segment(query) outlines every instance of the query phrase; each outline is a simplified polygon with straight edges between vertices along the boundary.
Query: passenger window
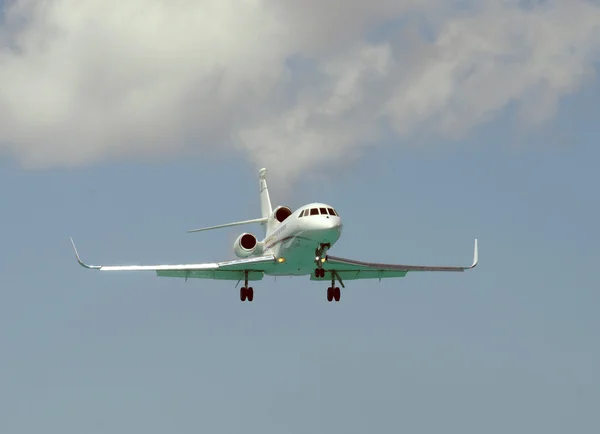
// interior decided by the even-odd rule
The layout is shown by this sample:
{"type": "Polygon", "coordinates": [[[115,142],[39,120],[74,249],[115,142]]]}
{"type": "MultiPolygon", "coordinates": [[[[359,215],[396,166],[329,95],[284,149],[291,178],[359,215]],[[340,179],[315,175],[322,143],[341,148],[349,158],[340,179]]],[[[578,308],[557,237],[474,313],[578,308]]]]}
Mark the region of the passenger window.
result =
{"type": "Polygon", "coordinates": [[[319,213],[317,208],[312,208],[314,209],[311,209],[310,213],[311,217],[313,215],[318,215],[319,213]]]}
{"type": "Polygon", "coordinates": [[[327,211],[326,208],[320,208],[320,211],[321,215],[327,215],[327,211]]]}
{"type": "Polygon", "coordinates": [[[329,215],[334,216],[335,216],[335,213],[333,209],[331,208],[327,208],[327,212],[328,210],[329,215]]]}

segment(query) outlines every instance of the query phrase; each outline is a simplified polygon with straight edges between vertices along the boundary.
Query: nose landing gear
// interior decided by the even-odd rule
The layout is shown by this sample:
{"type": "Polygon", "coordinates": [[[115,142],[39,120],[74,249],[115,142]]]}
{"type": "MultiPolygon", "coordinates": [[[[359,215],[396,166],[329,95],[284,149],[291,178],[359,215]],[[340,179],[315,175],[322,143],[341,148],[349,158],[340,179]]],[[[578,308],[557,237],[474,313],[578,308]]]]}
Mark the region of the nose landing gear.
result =
{"type": "Polygon", "coordinates": [[[315,277],[320,278],[325,277],[325,271],[322,267],[322,265],[326,256],[327,251],[330,247],[330,244],[321,244],[319,248],[316,249],[315,254],[315,262],[317,267],[315,270],[315,277]]]}
{"type": "MultiPolygon", "coordinates": [[[[328,243],[326,244],[322,244],[316,249],[315,254],[315,262],[317,267],[315,270],[315,278],[325,278],[326,271],[323,267],[328,249],[330,248],[330,244],[328,243]]],[[[330,303],[334,300],[338,303],[341,297],[341,291],[339,287],[335,286],[336,278],[340,283],[342,287],[345,287],[339,275],[335,270],[331,270],[331,286],[327,290],[327,299],[330,303]]]]}

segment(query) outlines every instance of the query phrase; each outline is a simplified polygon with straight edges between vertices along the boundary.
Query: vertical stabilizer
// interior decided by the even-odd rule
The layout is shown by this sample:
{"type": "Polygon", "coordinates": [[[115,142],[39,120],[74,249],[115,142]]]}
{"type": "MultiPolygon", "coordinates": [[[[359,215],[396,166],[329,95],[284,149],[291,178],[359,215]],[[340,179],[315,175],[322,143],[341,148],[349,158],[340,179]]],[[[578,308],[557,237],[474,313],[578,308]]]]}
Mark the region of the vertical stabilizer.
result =
{"type": "Polygon", "coordinates": [[[260,190],[261,214],[261,218],[268,218],[272,213],[272,208],[270,199],[267,185],[266,178],[267,169],[263,168],[259,170],[260,190]]]}

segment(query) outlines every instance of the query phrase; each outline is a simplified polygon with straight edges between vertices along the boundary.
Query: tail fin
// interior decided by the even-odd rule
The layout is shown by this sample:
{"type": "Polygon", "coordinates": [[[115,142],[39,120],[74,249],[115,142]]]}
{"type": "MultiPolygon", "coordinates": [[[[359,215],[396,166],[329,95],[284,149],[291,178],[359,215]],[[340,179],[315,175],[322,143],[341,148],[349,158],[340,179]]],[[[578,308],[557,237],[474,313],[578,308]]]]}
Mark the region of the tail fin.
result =
{"type": "Polygon", "coordinates": [[[261,212],[262,218],[268,218],[272,213],[272,207],[270,199],[266,179],[267,168],[262,168],[259,172],[260,188],[260,192],[261,212]]]}
{"type": "Polygon", "coordinates": [[[266,177],[267,169],[264,168],[259,171],[260,189],[261,213],[262,214],[261,218],[241,221],[196,229],[189,230],[186,232],[197,232],[227,227],[249,224],[250,223],[259,223],[265,227],[265,233],[269,233],[269,219],[273,212],[267,186],[266,177]]]}

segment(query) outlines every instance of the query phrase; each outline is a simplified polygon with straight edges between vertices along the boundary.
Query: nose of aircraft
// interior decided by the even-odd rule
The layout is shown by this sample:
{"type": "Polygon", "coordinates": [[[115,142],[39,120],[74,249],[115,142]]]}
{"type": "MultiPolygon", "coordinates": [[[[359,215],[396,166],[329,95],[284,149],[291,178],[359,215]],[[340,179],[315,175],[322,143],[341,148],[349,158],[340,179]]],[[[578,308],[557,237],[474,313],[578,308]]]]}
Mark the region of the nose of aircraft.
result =
{"type": "Polygon", "coordinates": [[[306,220],[307,224],[310,220],[310,234],[306,236],[315,237],[321,242],[335,242],[340,237],[342,229],[341,219],[336,216],[329,216],[325,217],[321,216],[322,217],[309,220],[306,220]]]}
{"type": "Polygon", "coordinates": [[[341,234],[342,228],[341,219],[338,217],[332,217],[325,219],[322,223],[322,229],[337,239],[341,234]]]}
{"type": "Polygon", "coordinates": [[[328,217],[324,219],[319,222],[322,229],[332,229],[339,228],[341,225],[341,219],[338,217],[328,216],[328,217]]]}

